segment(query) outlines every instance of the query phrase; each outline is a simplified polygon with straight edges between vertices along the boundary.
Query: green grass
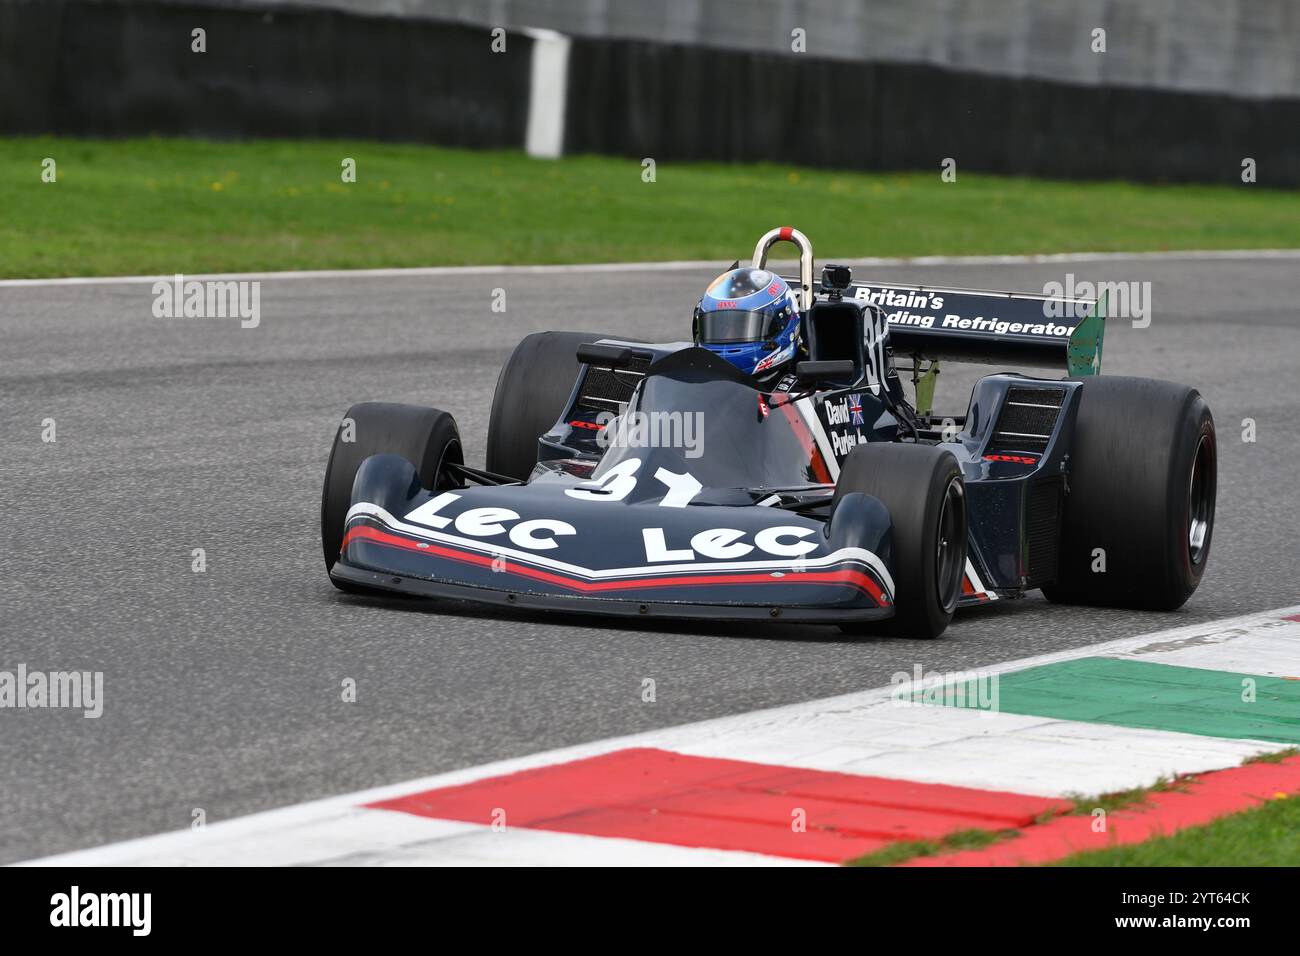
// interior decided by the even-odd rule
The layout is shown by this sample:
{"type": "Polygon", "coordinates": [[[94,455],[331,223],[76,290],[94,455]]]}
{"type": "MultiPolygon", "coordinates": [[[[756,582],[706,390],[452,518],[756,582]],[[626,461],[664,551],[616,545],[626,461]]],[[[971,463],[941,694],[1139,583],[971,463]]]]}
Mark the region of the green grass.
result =
{"type": "Polygon", "coordinates": [[[1071,183],[959,173],[957,183],[941,183],[938,170],[891,174],[798,169],[781,165],[658,164],[656,183],[643,182],[640,160],[596,157],[535,161],[519,153],[356,142],[269,141],[234,143],[163,139],[104,141],[50,138],[0,139],[0,274],[7,277],[443,265],[745,258],[759,234],[774,225],[794,224],[810,235],[823,259],[865,256],[1300,246],[1300,191],[1270,191],[1257,186],[1150,186],[1121,183],[1071,183]],[[339,181],[343,157],[357,160],[357,183],[339,181]],[[57,183],[42,183],[41,163],[48,156],[57,162],[57,183]]]}
{"type": "Polygon", "coordinates": [[[1153,839],[1137,844],[1077,854],[1054,864],[1064,866],[1300,866],[1300,798],[1274,799],[1253,809],[1220,818],[1206,825],[1182,830],[1170,836],[1153,839]]]}
{"type": "MultiPolygon", "coordinates": [[[[1120,866],[1229,865],[1300,865],[1300,798],[1278,799],[1262,807],[1158,839],[1131,846],[1081,853],[1050,865],[1120,866]],[[1204,833],[1206,840],[1203,850],[1196,835],[1204,833]]],[[[937,841],[902,841],[846,863],[851,866],[892,866],[917,857],[932,856],[982,848],[1018,836],[1020,831],[971,829],[953,833],[937,841]]],[[[1066,795],[1071,804],[1065,815],[1089,815],[1099,808],[1108,813],[1124,810],[1141,810],[1151,794],[1187,790],[1197,780],[1197,774],[1161,778],[1148,786],[1090,796],[1066,795]]],[[[1278,763],[1300,754],[1300,748],[1292,747],[1247,758],[1242,764],[1278,763]]],[[[1049,810],[1035,820],[1035,825],[1045,824],[1060,814],[1049,810]]]]}
{"type": "Polygon", "coordinates": [[[983,848],[1006,839],[1016,838],[1018,831],[1010,830],[995,831],[976,829],[953,832],[937,841],[901,841],[893,843],[877,851],[849,861],[844,865],[853,866],[892,866],[917,857],[925,857],[983,848]]]}
{"type": "MultiPolygon", "coordinates": [[[[1105,793],[1094,796],[1066,795],[1074,807],[1068,812],[1073,815],[1091,815],[1095,810],[1100,809],[1108,813],[1129,809],[1139,809],[1148,803],[1148,797],[1154,793],[1178,791],[1185,791],[1195,779],[1195,775],[1185,775],[1181,777],[1161,777],[1152,785],[1105,793]]],[[[1040,822],[1050,819],[1049,815],[1040,822]]]]}
{"type": "Polygon", "coordinates": [[[1276,764],[1295,756],[1300,755],[1300,748],[1290,747],[1282,750],[1270,753],[1262,754],[1247,758],[1242,765],[1247,765],[1261,763],[1276,764]]]}

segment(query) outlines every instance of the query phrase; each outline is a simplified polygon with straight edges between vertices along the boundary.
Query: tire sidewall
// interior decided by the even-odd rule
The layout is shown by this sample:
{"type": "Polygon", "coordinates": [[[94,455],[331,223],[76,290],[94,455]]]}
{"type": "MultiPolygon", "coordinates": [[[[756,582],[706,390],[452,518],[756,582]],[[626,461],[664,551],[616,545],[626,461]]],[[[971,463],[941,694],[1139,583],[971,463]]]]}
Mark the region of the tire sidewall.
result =
{"type": "Polygon", "coordinates": [[[321,534],[323,553],[327,569],[338,559],[346,515],[351,506],[352,491],[357,471],[364,460],[376,454],[396,454],[408,460],[414,467],[421,487],[429,490],[460,485],[459,480],[446,469],[449,462],[463,463],[462,444],[454,418],[448,413],[429,407],[384,403],[361,403],[351,407],[336,431],[323,482],[321,508],[321,534]],[[344,441],[344,423],[353,422],[353,441],[344,441]]]}
{"type": "Polygon", "coordinates": [[[1213,512],[1215,503],[1210,504],[1210,520],[1199,561],[1192,562],[1189,535],[1189,523],[1191,514],[1193,470],[1202,441],[1206,441],[1210,457],[1209,472],[1205,477],[1211,484],[1211,499],[1217,486],[1217,445],[1214,424],[1206,403],[1197,393],[1191,393],[1182,419],[1191,427],[1182,428],[1177,438],[1176,451],[1171,460],[1166,501],[1166,552],[1176,558],[1166,565],[1167,580],[1164,589],[1170,600],[1185,601],[1198,586],[1208,563],[1214,531],[1213,512]]]}

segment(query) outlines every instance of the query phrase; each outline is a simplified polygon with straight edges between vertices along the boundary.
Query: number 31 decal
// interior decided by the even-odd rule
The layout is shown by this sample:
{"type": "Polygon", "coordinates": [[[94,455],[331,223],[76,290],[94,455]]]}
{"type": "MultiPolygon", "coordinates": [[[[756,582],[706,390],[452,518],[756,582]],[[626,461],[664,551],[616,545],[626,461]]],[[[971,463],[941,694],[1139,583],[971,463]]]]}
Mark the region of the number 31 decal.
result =
{"type": "MultiPolygon", "coordinates": [[[[641,459],[629,458],[617,464],[599,478],[585,482],[577,487],[565,490],[565,494],[578,500],[615,502],[624,500],[637,486],[636,475],[642,463],[641,459]]],[[[702,485],[689,473],[679,474],[660,467],[653,476],[655,480],[668,489],[659,503],[662,507],[686,507],[702,489],[702,485]]]]}

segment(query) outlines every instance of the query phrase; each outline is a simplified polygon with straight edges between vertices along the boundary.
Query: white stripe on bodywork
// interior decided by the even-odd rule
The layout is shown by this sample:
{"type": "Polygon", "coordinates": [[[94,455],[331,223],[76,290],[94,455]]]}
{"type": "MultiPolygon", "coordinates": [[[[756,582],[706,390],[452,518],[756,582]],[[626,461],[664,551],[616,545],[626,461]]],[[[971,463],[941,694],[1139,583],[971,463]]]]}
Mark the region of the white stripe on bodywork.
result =
{"type": "Polygon", "coordinates": [[[891,600],[894,593],[894,583],[888,569],[876,554],[861,548],[843,548],[820,558],[800,558],[789,560],[766,560],[669,564],[606,569],[592,569],[527,552],[448,534],[401,521],[379,506],[367,501],[352,506],[347,515],[345,525],[358,517],[371,517],[392,529],[414,537],[445,543],[493,557],[499,556],[593,580],[604,580],[632,576],[747,570],[758,571],[788,571],[796,573],[852,561],[860,563],[871,569],[882,584],[891,600]]]}
{"type": "Polygon", "coordinates": [[[973,563],[968,556],[966,560],[966,567],[965,572],[970,581],[975,592],[984,594],[990,602],[998,599],[998,595],[994,592],[986,588],[979,576],[973,563]]]}

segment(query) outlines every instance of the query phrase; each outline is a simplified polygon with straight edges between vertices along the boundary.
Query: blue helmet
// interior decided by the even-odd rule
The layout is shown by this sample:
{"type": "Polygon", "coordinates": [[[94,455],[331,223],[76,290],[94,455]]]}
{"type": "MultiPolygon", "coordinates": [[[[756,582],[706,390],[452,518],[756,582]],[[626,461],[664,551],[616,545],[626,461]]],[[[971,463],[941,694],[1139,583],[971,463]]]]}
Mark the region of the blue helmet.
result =
{"type": "Polygon", "coordinates": [[[710,285],[695,310],[694,344],[709,349],[748,374],[766,373],[795,358],[800,342],[800,317],[796,297],[784,279],[767,270],[749,267],[731,269],[717,277],[710,285]]]}

